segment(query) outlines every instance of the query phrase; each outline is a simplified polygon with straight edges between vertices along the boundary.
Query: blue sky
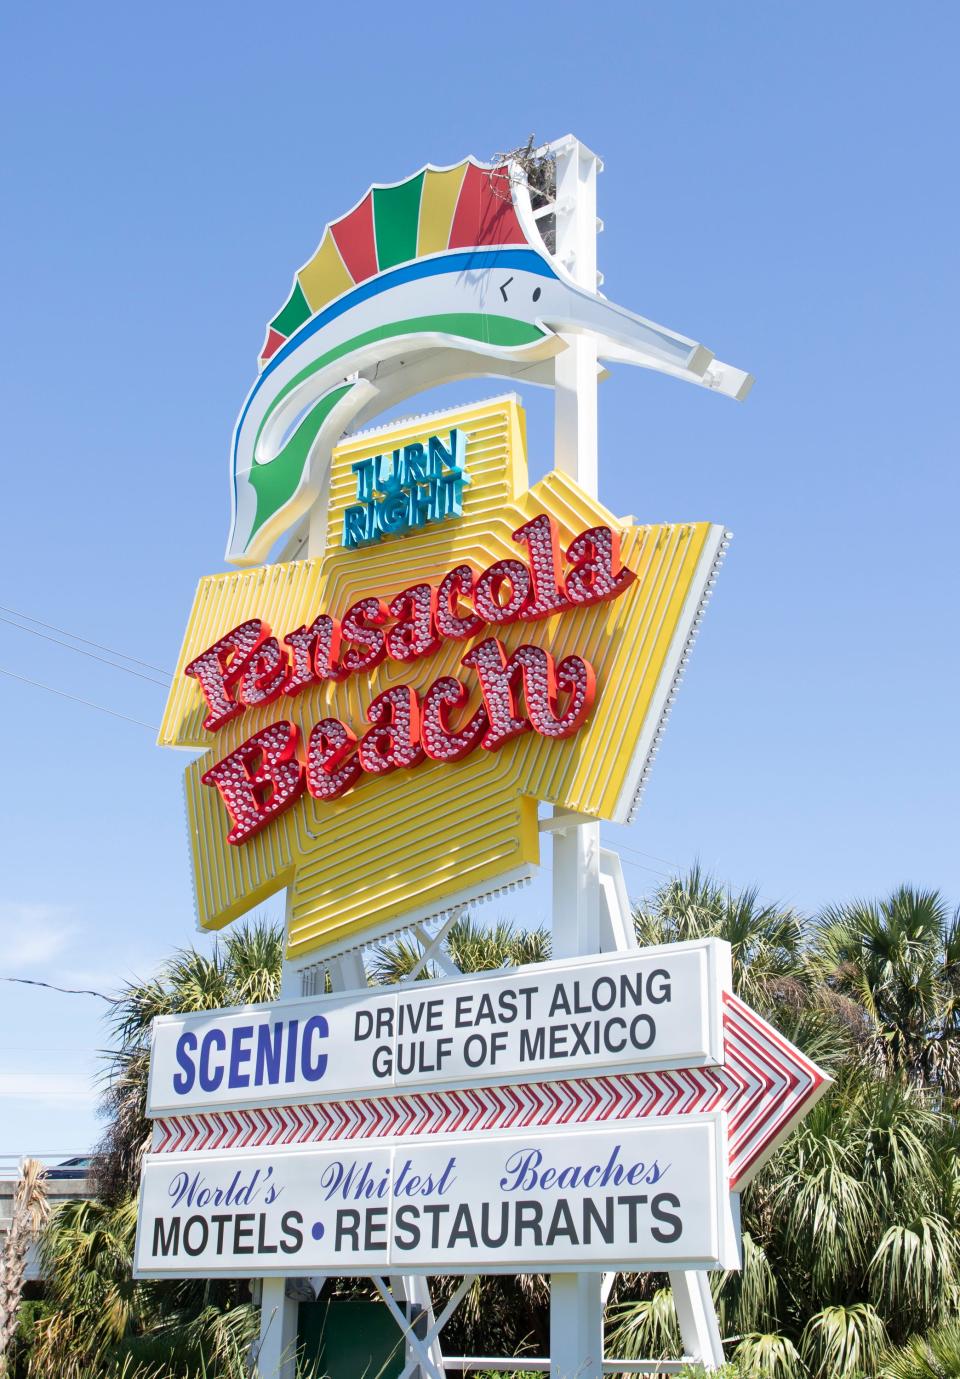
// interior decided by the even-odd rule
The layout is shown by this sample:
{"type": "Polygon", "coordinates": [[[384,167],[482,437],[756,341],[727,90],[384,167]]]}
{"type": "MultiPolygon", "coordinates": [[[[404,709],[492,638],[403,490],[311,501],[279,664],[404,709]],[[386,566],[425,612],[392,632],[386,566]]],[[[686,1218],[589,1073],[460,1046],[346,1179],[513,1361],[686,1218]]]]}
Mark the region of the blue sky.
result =
{"type": "MultiPolygon", "coordinates": [[[[227,448],[233,421],[252,378],[264,327],[323,230],[375,181],[401,180],[427,161],[443,164],[572,131],[602,154],[600,263],[610,298],[703,342],[759,379],[744,407],[662,378],[623,368],[601,387],[601,497],[613,509],[646,520],[713,518],[736,533],[636,825],[604,834],[623,849],[629,886],[637,896],[696,857],[736,885],[750,883],[805,910],[912,881],[960,899],[957,840],[956,431],[953,324],[958,316],[955,62],[960,12],[952,3],[602,4],[367,5],[361,12],[307,4],[174,4],[152,9],[115,4],[8,6],[3,19],[3,329],[4,527],[0,604],[170,669],[199,576],[220,568],[228,517],[227,448]]],[[[0,973],[110,991],[194,936],[180,780],[184,759],[154,747],[151,732],[0,675],[7,785],[0,795],[0,973]]],[[[90,1086],[106,1036],[97,999],[4,984],[0,986],[0,1153],[81,1150],[98,1134],[90,1086]]],[[[0,667],[156,725],[165,691],[0,622],[0,667]]],[[[531,471],[542,474],[550,457],[550,399],[531,394],[531,471]]],[[[515,899],[518,919],[546,918],[543,885],[515,899]]],[[[457,394],[491,396],[490,383],[457,394]]]]}

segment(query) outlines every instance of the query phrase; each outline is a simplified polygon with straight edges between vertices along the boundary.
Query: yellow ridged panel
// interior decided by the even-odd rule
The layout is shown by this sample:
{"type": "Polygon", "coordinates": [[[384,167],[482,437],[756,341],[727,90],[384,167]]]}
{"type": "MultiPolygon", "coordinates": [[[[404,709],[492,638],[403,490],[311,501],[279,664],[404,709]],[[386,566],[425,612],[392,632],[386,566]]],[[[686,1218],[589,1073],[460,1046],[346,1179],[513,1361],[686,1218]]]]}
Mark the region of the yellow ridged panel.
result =
{"type": "Polygon", "coordinates": [[[328,228],[315,254],[304,267],[299,270],[297,277],[311,310],[315,313],[322,307],[353,285],[353,279],[344,264],[332,235],[328,228]]]}
{"type": "Polygon", "coordinates": [[[468,164],[464,163],[448,170],[440,171],[429,169],[425,172],[421,198],[417,253],[418,257],[447,250],[453,217],[468,164]]]}
{"type": "Polygon", "coordinates": [[[675,664],[677,628],[688,626],[709,572],[710,523],[625,526],[566,476],[556,471],[527,491],[523,416],[514,398],[503,398],[353,438],[334,451],[325,557],[215,576],[201,581],[160,731],[163,744],[213,749],[187,770],[187,795],[200,923],[216,928],[291,883],[289,952],[303,955],[322,945],[350,940],[412,912],[443,908],[449,896],[494,889],[497,877],[528,868],[538,860],[537,800],[608,818],[625,818],[635,746],[659,715],[675,664]],[[459,669],[466,644],[445,642],[434,655],[405,665],[387,660],[370,675],[354,676],[241,715],[212,738],[201,726],[205,711],[197,685],[181,672],[185,664],[245,618],[262,617],[279,637],[326,611],[340,617],[356,599],[375,594],[388,600],[413,582],[438,581],[453,564],[469,563],[478,573],[495,560],[525,554],[512,539],[514,529],[544,510],[557,520],[564,546],[586,527],[610,524],[621,532],[621,558],[638,576],[621,598],[538,622],[509,624],[495,630],[509,651],[524,641],[543,646],[558,660],[572,652],[584,656],[596,669],[597,694],[591,718],[572,739],[551,740],[529,732],[493,754],[478,750],[457,764],[433,763],[362,781],[342,799],[324,804],[305,797],[240,849],[226,845],[227,817],[216,791],[199,784],[202,771],[265,725],[284,717],[299,723],[304,740],[320,717],[337,716],[362,735],[367,707],[376,694],[393,684],[409,683],[422,695],[438,676],[458,673],[472,688],[467,714],[481,701],[473,672],[459,669]],[[345,550],[340,543],[343,507],[355,500],[354,461],[454,427],[467,433],[467,472],[463,516],[361,549],[345,550]]]}

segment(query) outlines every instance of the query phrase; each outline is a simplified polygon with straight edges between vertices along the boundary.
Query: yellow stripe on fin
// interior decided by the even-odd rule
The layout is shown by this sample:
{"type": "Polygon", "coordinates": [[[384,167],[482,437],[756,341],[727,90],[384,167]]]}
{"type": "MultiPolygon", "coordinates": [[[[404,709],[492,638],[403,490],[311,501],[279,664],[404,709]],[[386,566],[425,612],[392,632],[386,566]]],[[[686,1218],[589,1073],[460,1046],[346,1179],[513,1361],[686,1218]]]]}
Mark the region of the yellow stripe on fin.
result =
{"type": "Polygon", "coordinates": [[[342,260],[334,240],[328,228],[317,251],[297,275],[302,290],[313,312],[318,310],[353,285],[353,280],[342,260]]]}
{"type": "Polygon", "coordinates": [[[465,162],[459,166],[443,171],[429,169],[425,172],[421,201],[417,253],[418,257],[447,250],[454,213],[467,166],[465,162]]]}

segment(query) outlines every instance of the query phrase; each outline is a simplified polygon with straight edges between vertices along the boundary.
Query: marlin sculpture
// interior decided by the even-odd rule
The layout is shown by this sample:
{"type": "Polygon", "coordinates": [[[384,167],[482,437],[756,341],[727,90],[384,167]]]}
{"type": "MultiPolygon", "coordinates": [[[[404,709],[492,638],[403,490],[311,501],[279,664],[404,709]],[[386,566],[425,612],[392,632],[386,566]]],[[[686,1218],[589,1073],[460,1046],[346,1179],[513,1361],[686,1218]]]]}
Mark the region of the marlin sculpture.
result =
{"type": "Polygon", "coordinates": [[[470,159],[449,169],[426,167],[404,183],[373,187],[347,215],[327,226],[315,255],[298,271],[287,302],[268,327],[259,376],[246,398],[235,428],[231,455],[232,519],[226,559],[237,565],[256,564],[325,489],[332,448],[347,431],[424,388],[468,377],[494,375],[553,385],[555,356],[567,346],[564,337],[583,333],[595,338],[599,360],[637,364],[743,399],[753,381],[748,374],[720,363],[701,345],[630,312],[577,284],[546,246],[534,214],[525,177],[516,166],[487,166],[470,159]]]}

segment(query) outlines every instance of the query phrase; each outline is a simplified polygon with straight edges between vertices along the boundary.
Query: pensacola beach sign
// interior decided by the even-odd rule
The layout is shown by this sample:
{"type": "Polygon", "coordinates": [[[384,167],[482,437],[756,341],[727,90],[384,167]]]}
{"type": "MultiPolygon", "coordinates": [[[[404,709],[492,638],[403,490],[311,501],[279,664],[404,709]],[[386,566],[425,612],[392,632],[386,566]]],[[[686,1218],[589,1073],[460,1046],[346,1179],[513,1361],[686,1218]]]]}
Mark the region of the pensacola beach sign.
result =
{"type": "Polygon", "coordinates": [[[400,184],[373,187],[348,214],[330,223],[267,330],[257,378],[239,414],[230,454],[231,521],[226,557],[238,569],[200,580],[161,727],[160,744],[198,751],[184,779],[199,926],[215,930],[285,890],[287,956],[281,1001],[155,1022],[148,1109],[155,1127],[142,1178],[135,1267],[139,1276],[247,1276],[263,1280],[262,1372],[286,1375],[297,1322],[282,1279],[369,1274],[400,1323],[399,1294],[427,1310],[427,1336],[407,1335],[407,1374],[444,1375],[438,1333],[477,1272],[549,1271],[553,1280],[551,1373],[601,1374],[601,1275],[620,1269],[669,1271],[688,1355],[714,1365],[723,1358],[704,1269],[739,1267],[737,1194],[826,1085],[825,1075],[732,994],[729,947],[716,940],[638,950],[618,858],[599,847],[598,821],[632,819],[729,537],[722,525],[700,520],[645,525],[604,508],[596,494],[596,385],[607,364],[633,363],[741,400],[752,380],[699,344],[606,300],[595,272],[595,155],[571,138],[542,151],[554,181],[531,187],[525,165],[428,167],[400,184]],[[553,833],[555,961],[505,972],[462,975],[443,946],[451,923],[471,906],[526,882],[539,866],[542,833],[553,833]],[[524,411],[515,393],[370,429],[380,412],[433,385],[486,374],[555,389],[555,464],[537,484],[528,481],[524,411]],[[362,962],[365,946],[411,930],[443,978],[369,989],[362,962]],[[435,1318],[424,1275],[464,1274],[450,1305],[435,1318]]]}

